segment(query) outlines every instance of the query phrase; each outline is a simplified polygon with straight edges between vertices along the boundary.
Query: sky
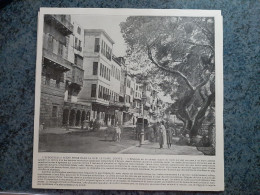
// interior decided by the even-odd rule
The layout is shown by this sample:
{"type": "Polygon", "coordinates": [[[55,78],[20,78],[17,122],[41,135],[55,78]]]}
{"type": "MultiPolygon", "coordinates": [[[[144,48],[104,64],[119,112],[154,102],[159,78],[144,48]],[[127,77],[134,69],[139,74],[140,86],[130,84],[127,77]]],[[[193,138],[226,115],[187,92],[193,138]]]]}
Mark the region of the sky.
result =
{"type": "Polygon", "coordinates": [[[118,57],[125,56],[126,52],[126,44],[124,40],[120,31],[121,31],[119,24],[125,21],[127,17],[128,16],[110,16],[106,15],[102,16],[92,15],[72,15],[73,20],[77,23],[84,29],[104,29],[107,33],[114,41],[115,43],[113,47],[113,53],[118,57]]]}

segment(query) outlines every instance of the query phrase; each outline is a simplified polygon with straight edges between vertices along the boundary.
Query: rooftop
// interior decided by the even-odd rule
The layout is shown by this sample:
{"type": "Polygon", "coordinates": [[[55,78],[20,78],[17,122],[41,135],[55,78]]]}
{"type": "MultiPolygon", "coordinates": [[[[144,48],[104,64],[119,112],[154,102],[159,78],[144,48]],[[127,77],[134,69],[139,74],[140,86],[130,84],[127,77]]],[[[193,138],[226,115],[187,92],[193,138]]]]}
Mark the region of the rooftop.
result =
{"type": "Polygon", "coordinates": [[[111,37],[107,34],[105,30],[101,29],[84,29],[84,32],[87,33],[102,33],[112,44],[116,44],[115,43],[111,37]]]}

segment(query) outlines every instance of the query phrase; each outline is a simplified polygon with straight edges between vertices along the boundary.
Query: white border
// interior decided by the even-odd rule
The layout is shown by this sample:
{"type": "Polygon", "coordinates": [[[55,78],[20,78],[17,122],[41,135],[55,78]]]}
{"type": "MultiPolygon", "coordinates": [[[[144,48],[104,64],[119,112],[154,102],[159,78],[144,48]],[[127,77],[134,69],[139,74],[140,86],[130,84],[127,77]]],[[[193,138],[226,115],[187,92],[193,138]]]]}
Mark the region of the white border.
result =
{"type": "MultiPolygon", "coordinates": [[[[44,14],[72,14],[81,15],[79,14],[88,15],[107,15],[148,16],[176,16],[199,17],[214,17],[215,21],[215,62],[216,80],[215,84],[216,90],[216,99],[215,97],[216,105],[216,156],[198,156],[176,155],[158,155],[157,158],[162,158],[167,156],[167,158],[196,159],[215,159],[217,164],[216,169],[216,175],[217,185],[215,188],[209,187],[197,188],[191,187],[189,188],[180,186],[173,189],[171,186],[164,186],[160,189],[158,187],[148,186],[148,188],[144,188],[143,186],[117,185],[105,185],[107,186],[92,185],[86,188],[69,187],[65,189],[108,189],[135,190],[175,190],[196,191],[194,190],[203,191],[224,191],[224,153],[223,130],[223,29],[221,11],[219,10],[189,10],[167,9],[128,9],[124,8],[120,9],[108,8],[41,8],[38,14],[37,50],[36,73],[35,96],[35,106],[34,129],[33,165],[33,178],[32,187],[37,189],[37,184],[35,178],[37,178],[37,158],[43,155],[56,156],[82,156],[86,155],[91,156],[106,156],[107,154],[92,154],[58,153],[38,153],[39,127],[40,105],[41,83],[42,61],[42,48],[43,42],[42,38],[43,30],[43,24],[44,14]]],[[[139,154],[141,155],[134,154],[134,156],[151,157],[155,157],[155,155],[147,155],[139,154]]],[[[130,154],[123,154],[125,157],[134,157],[130,154]]],[[[122,154],[109,154],[110,156],[117,156],[122,154]]],[[[57,188],[57,185],[55,189],[64,189],[64,187],[57,188]]]]}

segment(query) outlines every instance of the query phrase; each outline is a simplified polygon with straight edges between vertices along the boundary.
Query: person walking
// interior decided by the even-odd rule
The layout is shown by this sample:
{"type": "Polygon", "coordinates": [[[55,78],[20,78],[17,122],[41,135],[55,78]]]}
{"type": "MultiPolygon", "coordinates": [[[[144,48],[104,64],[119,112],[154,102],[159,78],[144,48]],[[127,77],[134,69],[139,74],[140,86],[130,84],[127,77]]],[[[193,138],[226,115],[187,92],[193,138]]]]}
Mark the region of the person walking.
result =
{"type": "Polygon", "coordinates": [[[171,127],[168,127],[166,131],[167,137],[167,142],[168,148],[171,148],[172,142],[172,131],[171,127]]]}
{"type": "Polygon", "coordinates": [[[159,128],[159,141],[160,149],[165,147],[167,142],[166,135],[166,131],[163,121],[161,121],[159,128]]]}
{"type": "Polygon", "coordinates": [[[116,139],[119,143],[121,140],[121,129],[117,123],[116,128],[116,139]]]}
{"type": "Polygon", "coordinates": [[[155,140],[156,143],[159,139],[158,140],[159,136],[159,128],[160,124],[158,121],[157,123],[153,125],[154,134],[155,140]]]}

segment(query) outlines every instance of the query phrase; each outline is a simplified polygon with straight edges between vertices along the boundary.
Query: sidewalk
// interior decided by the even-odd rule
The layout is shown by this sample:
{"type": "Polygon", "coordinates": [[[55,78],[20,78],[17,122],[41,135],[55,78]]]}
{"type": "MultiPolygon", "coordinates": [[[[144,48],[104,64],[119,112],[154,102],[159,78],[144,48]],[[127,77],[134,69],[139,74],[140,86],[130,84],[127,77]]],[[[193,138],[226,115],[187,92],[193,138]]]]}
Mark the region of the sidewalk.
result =
{"type": "MultiPolygon", "coordinates": [[[[66,134],[72,132],[86,132],[91,130],[83,129],[79,128],[81,127],[70,127],[68,131],[66,128],[62,127],[55,127],[53,128],[47,128],[41,131],[40,130],[40,134],[66,134]]],[[[104,130],[108,127],[104,126],[99,128],[101,129],[99,130],[104,130]]]]}
{"type": "Polygon", "coordinates": [[[196,149],[196,147],[190,146],[184,146],[172,145],[172,147],[170,148],[166,148],[160,149],[159,147],[159,143],[150,142],[146,141],[141,147],[138,145],[129,147],[129,148],[122,150],[119,152],[117,153],[124,154],[149,154],[154,155],[152,154],[161,155],[204,155],[204,154],[196,149]]]}

